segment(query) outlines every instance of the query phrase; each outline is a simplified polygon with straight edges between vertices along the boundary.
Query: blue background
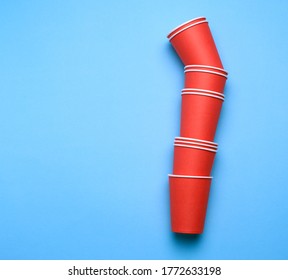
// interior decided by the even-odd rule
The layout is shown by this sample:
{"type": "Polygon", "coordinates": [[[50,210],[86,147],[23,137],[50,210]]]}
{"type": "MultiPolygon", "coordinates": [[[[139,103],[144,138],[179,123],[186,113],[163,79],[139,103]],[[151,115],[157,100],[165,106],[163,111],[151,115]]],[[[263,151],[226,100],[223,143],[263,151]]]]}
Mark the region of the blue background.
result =
{"type": "Polygon", "coordinates": [[[75,1],[0,1],[0,120],[0,259],[288,259],[288,190],[287,186],[288,100],[287,87],[288,41],[286,29],[288,25],[288,1],[163,1],[75,1]],[[198,236],[177,235],[170,233],[168,183],[167,175],[172,169],[174,137],[179,135],[181,91],[183,85],[183,67],[165,36],[178,25],[197,16],[206,16],[208,20],[223,63],[230,75],[224,92],[226,96],[215,140],[220,145],[213,171],[213,180],[204,235],[198,236]]]}

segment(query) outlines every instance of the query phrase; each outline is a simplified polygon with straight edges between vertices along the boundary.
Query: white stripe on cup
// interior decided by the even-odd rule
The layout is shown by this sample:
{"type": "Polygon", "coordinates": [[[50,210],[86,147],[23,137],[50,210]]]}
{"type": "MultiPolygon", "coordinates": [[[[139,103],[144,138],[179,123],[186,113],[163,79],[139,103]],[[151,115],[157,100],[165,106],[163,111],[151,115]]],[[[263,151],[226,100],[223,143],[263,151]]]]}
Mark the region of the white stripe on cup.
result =
{"type": "Polygon", "coordinates": [[[200,72],[213,74],[225,77],[227,80],[227,75],[226,75],[222,73],[217,72],[208,70],[196,69],[188,69],[184,70],[184,73],[191,72],[200,72]]]}
{"type": "Polygon", "coordinates": [[[203,65],[198,65],[194,64],[196,65],[186,65],[184,68],[184,70],[186,70],[190,68],[205,68],[219,70],[221,72],[227,73],[225,74],[228,75],[228,73],[225,69],[213,66],[203,65]]]}
{"type": "Polygon", "coordinates": [[[194,179],[192,178],[197,179],[211,179],[214,177],[210,176],[198,176],[184,175],[168,174],[169,177],[184,178],[189,178],[194,179]]]}
{"type": "Polygon", "coordinates": [[[174,144],[174,146],[179,147],[193,148],[196,149],[208,151],[216,153],[217,149],[211,149],[197,146],[189,145],[174,144]]]}
{"type": "Polygon", "coordinates": [[[193,24],[189,25],[184,28],[180,30],[174,34],[169,38],[168,38],[170,42],[172,39],[173,38],[180,33],[191,27],[198,25],[198,24],[207,23],[207,22],[206,20],[202,20],[204,21],[197,22],[193,24]]]}
{"type": "Polygon", "coordinates": [[[187,24],[191,22],[191,23],[197,20],[201,19],[206,20],[206,18],[202,16],[203,17],[198,17],[191,20],[185,22],[181,24],[176,27],[171,31],[170,32],[167,36],[169,38],[170,35],[178,29],[187,24]]]}
{"type": "Polygon", "coordinates": [[[183,139],[187,140],[196,141],[200,142],[213,144],[217,146],[219,145],[215,142],[210,141],[206,140],[199,139],[195,138],[191,138],[178,136],[179,137],[175,137],[175,139],[183,139]]]}
{"type": "Polygon", "coordinates": [[[194,142],[179,140],[174,140],[174,143],[184,144],[197,145],[210,148],[217,150],[217,146],[215,146],[208,144],[194,142]]]}
{"type": "Polygon", "coordinates": [[[207,90],[195,89],[186,88],[180,91],[183,93],[187,93],[191,92],[194,93],[198,93],[203,94],[201,93],[209,94],[217,96],[224,98],[225,98],[224,94],[217,92],[215,92],[207,90]]]}
{"type": "Polygon", "coordinates": [[[208,94],[196,92],[182,92],[181,95],[200,95],[210,97],[219,99],[223,101],[224,101],[224,97],[218,96],[212,94],[208,94]]]}
{"type": "Polygon", "coordinates": [[[203,92],[210,93],[222,96],[224,97],[224,94],[219,92],[208,90],[204,89],[192,88],[185,88],[181,90],[182,92],[185,91],[185,92],[187,91],[191,91],[195,92],[193,91],[198,91],[203,92]]]}

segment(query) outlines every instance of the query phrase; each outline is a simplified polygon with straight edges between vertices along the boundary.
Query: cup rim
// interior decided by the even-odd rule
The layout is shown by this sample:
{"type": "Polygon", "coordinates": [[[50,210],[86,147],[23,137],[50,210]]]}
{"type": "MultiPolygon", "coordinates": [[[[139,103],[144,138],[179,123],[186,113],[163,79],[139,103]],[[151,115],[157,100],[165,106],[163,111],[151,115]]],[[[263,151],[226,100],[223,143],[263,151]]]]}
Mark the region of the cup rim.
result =
{"type": "Polygon", "coordinates": [[[172,174],[168,174],[169,177],[181,178],[185,178],[198,179],[211,179],[214,177],[210,176],[205,176],[189,175],[184,175],[172,174]]]}
{"type": "Polygon", "coordinates": [[[197,69],[186,69],[185,68],[184,73],[193,72],[199,72],[212,74],[221,76],[227,79],[227,75],[225,74],[214,71],[209,70],[205,70],[196,68],[197,69]]]}
{"type": "Polygon", "coordinates": [[[227,73],[225,74],[228,75],[228,73],[225,69],[218,67],[207,65],[202,65],[194,64],[192,65],[186,65],[184,68],[184,70],[191,68],[198,68],[198,67],[202,68],[206,68],[210,69],[209,68],[213,69],[218,70],[221,72],[227,73]]]}
{"type": "Polygon", "coordinates": [[[217,149],[211,149],[203,147],[201,147],[190,145],[185,145],[174,143],[174,147],[181,147],[195,149],[207,151],[215,153],[217,152],[217,149]]]}
{"type": "Polygon", "coordinates": [[[198,143],[194,141],[195,142],[191,142],[183,140],[179,140],[175,139],[174,142],[175,143],[184,144],[197,145],[210,148],[217,150],[217,146],[211,145],[210,144],[198,143]]]}
{"type": "Polygon", "coordinates": [[[197,141],[201,142],[214,144],[218,146],[218,143],[206,140],[195,138],[184,137],[180,136],[176,136],[175,139],[184,139],[188,140],[197,141]]]}
{"type": "Polygon", "coordinates": [[[194,21],[201,19],[206,20],[206,17],[202,16],[198,17],[197,17],[189,20],[177,26],[171,30],[167,36],[169,39],[169,35],[170,35],[178,29],[187,24],[194,21]]]}
{"type": "Polygon", "coordinates": [[[199,24],[206,23],[207,23],[209,22],[205,19],[207,18],[203,19],[202,21],[199,21],[195,23],[191,23],[191,24],[184,27],[177,31],[175,29],[174,32],[170,32],[167,36],[167,37],[169,40],[170,41],[177,35],[182,32],[189,28],[193,27],[199,24]],[[170,33],[174,33],[173,35],[170,33]]]}
{"type": "Polygon", "coordinates": [[[180,91],[183,92],[183,91],[186,92],[191,92],[189,91],[193,92],[195,91],[198,92],[196,91],[202,92],[209,93],[222,96],[224,97],[225,95],[223,93],[210,90],[205,89],[193,88],[184,88],[180,91]]]}
{"type": "Polygon", "coordinates": [[[222,100],[224,103],[224,97],[218,96],[213,94],[209,94],[198,92],[182,92],[181,95],[199,95],[203,96],[210,97],[222,100]]]}

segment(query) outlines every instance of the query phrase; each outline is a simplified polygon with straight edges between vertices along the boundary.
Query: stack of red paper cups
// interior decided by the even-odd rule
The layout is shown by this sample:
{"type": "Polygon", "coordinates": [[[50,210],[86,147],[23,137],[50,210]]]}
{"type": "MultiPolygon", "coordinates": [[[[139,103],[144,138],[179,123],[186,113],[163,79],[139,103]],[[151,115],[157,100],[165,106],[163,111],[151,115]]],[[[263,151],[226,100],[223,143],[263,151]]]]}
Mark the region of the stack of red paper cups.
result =
{"type": "Polygon", "coordinates": [[[173,174],[169,174],[170,190],[170,202],[172,231],[178,233],[199,234],[203,232],[211,182],[212,178],[211,173],[215,156],[218,146],[214,141],[218,121],[224,97],[224,88],[227,78],[228,73],[224,70],[207,21],[205,17],[199,17],[183,24],[176,28],[167,36],[185,66],[184,70],[185,78],[184,88],[182,94],[180,137],[176,137],[174,143],[174,155],[173,174]]]}

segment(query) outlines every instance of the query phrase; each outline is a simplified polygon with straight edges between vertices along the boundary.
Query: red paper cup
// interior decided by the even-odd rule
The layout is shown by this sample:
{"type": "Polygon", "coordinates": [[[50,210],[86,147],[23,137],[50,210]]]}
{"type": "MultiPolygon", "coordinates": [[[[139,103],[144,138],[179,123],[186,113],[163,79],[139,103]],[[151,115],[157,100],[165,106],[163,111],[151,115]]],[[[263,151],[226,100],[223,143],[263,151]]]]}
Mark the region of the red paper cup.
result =
{"type": "Polygon", "coordinates": [[[181,116],[180,134],[182,137],[195,138],[201,139],[209,141],[213,141],[215,135],[219,117],[220,115],[222,105],[224,98],[216,95],[202,93],[196,92],[184,93],[183,91],[182,95],[181,116]]]}
{"type": "Polygon", "coordinates": [[[185,82],[184,84],[185,88],[193,88],[204,89],[214,91],[221,93],[225,92],[224,91],[225,84],[227,79],[227,74],[223,73],[223,71],[218,70],[205,67],[192,67],[188,66],[190,67],[185,67],[184,74],[185,72],[185,82]]]}
{"type": "Polygon", "coordinates": [[[193,146],[201,147],[215,150],[216,152],[217,150],[217,146],[203,143],[196,142],[190,141],[181,140],[175,139],[174,142],[174,144],[186,145],[193,146]]]}
{"type": "Polygon", "coordinates": [[[173,174],[189,175],[193,174],[199,176],[209,176],[211,172],[216,152],[216,148],[208,148],[195,145],[184,144],[174,143],[174,155],[173,174]]]}
{"type": "Polygon", "coordinates": [[[217,50],[209,27],[205,17],[199,17],[183,24],[179,26],[170,32],[167,37],[170,41],[179,56],[184,64],[184,65],[195,64],[211,65],[216,67],[223,68],[222,62],[221,61],[217,50]]]}
{"type": "Polygon", "coordinates": [[[171,221],[172,231],[177,233],[194,234],[199,234],[203,233],[210,188],[212,178],[210,177],[189,176],[169,175],[170,193],[170,203],[171,221]]]}
{"type": "Polygon", "coordinates": [[[176,140],[179,141],[183,141],[196,142],[205,144],[209,144],[209,145],[217,147],[219,145],[215,142],[209,141],[201,139],[191,138],[183,137],[177,136],[179,137],[175,137],[175,142],[176,140]]]}

